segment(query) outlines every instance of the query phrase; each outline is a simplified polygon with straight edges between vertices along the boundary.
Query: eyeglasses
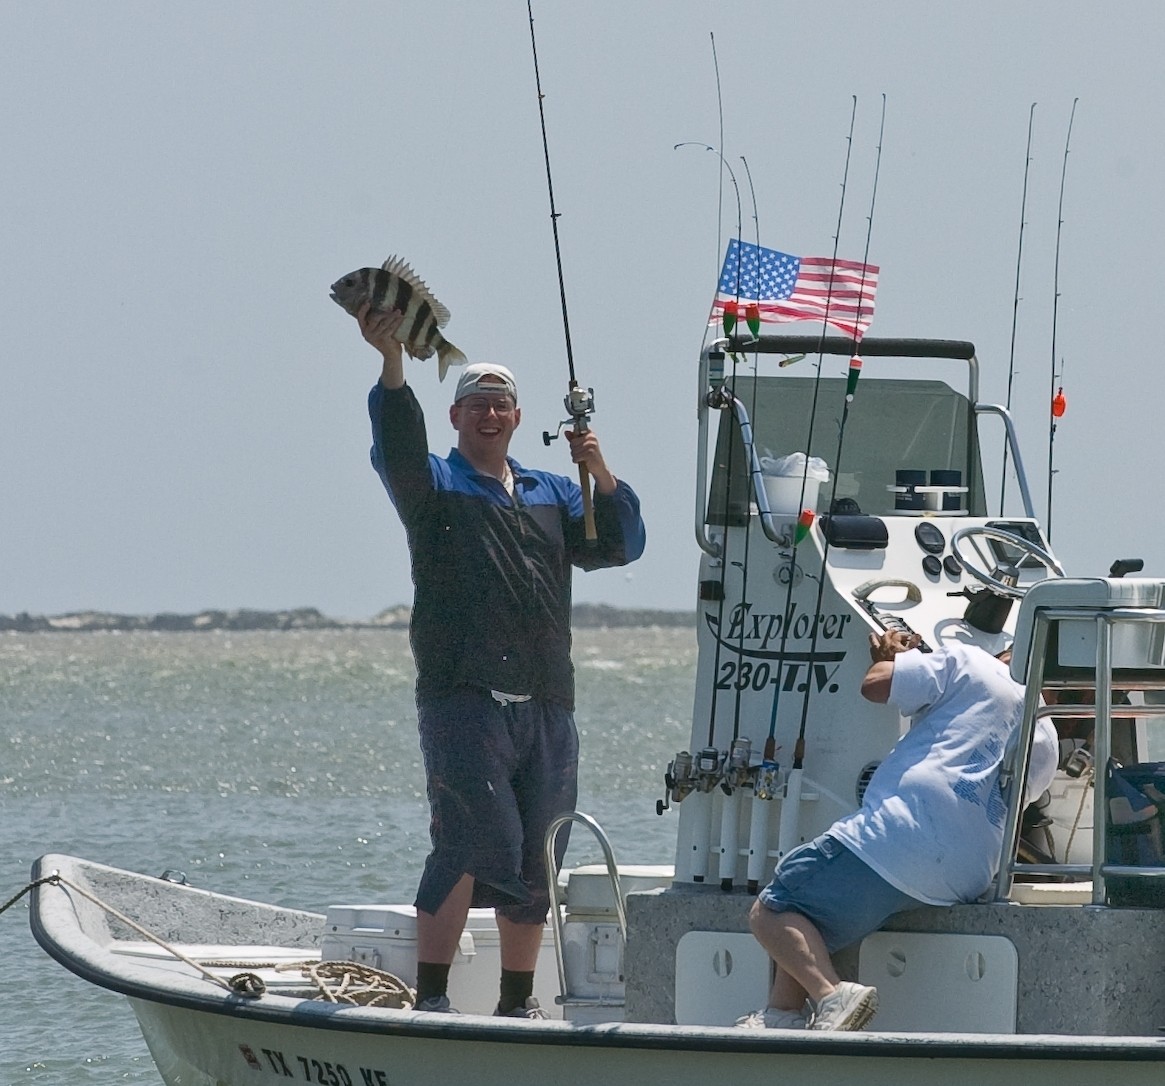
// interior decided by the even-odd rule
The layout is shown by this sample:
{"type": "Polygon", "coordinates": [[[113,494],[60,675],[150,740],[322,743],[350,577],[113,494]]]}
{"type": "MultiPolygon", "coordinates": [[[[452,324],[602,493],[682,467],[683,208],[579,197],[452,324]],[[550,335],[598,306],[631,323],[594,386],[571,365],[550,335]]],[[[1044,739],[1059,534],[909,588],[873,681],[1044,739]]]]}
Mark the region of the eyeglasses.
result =
{"type": "Polygon", "coordinates": [[[489,398],[481,397],[468,397],[459,402],[461,406],[471,415],[476,417],[485,415],[491,410],[499,417],[505,417],[512,414],[516,406],[508,397],[489,398]]]}

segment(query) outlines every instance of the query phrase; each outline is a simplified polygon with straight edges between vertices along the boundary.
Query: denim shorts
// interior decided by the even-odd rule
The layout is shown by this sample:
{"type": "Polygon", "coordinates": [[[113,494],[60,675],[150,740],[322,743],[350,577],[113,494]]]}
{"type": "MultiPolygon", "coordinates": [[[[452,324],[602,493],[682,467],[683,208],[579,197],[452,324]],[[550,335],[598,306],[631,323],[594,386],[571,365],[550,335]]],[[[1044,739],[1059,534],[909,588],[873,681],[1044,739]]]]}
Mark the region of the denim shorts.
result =
{"type": "MultiPolygon", "coordinates": [[[[464,873],[475,877],[472,907],[492,907],[514,923],[542,924],[550,906],[543,850],[545,829],[557,815],[574,809],[577,797],[578,740],[572,711],[546,700],[498,701],[489,690],[466,688],[449,695],[418,700],[418,722],[431,813],[430,830],[432,849],[427,859],[416,898],[416,908],[434,915],[464,873]]],[[[556,861],[560,866],[569,838],[569,824],[558,834],[556,861]]]]}
{"type": "Polygon", "coordinates": [[[777,865],[772,882],[759,893],[759,902],[773,912],[793,911],[805,916],[817,927],[830,953],[852,944],[880,927],[887,918],[901,911],[921,907],[925,904],[891,885],[835,838],[827,833],[789,852],[777,865]]]}

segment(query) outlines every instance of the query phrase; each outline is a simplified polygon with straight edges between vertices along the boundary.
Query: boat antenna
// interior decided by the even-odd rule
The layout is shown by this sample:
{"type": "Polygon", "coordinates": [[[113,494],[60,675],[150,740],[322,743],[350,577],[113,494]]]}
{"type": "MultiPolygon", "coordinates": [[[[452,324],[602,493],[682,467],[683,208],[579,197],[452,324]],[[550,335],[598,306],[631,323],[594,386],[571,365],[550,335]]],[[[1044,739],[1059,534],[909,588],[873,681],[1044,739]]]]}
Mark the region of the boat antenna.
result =
{"type": "MultiPolygon", "coordinates": [[[[777,672],[768,733],[765,743],[763,756],[766,763],[775,760],[775,736],[783,677],[783,672],[791,623],[792,595],[795,583],[797,548],[801,540],[800,532],[795,530],[790,553],[784,610],[781,626],[781,638],[777,661],[777,672]]],[[[833,258],[836,263],[839,251],[856,119],[857,97],[852,96],[850,127],[846,139],[846,151],[834,240],[833,258]]],[[[805,450],[807,460],[799,504],[803,503],[805,486],[815,427],[824,357],[824,343],[822,343],[817,362],[805,450]]],[[[834,281],[831,275],[822,320],[821,336],[823,341],[827,332],[834,281]]],[[[803,741],[804,721],[794,753],[794,763],[799,772],[803,758],[803,741]]]]}
{"type": "MultiPolygon", "coordinates": [[[[1030,106],[1021,203],[1021,211],[1018,242],[1010,344],[1006,408],[1009,413],[1012,405],[1012,397],[1018,312],[1024,229],[1026,220],[1026,203],[1030,165],[1035,102],[1030,106]]],[[[1004,436],[999,511],[999,516],[1004,515],[1009,448],[1006,432],[1004,436]]]]}
{"type": "MultiPolygon", "coordinates": [[[[558,226],[559,215],[555,202],[544,109],[544,96],[541,85],[532,6],[532,0],[527,0],[528,15],[548,191],[563,323],[568,374],[568,389],[564,403],[575,433],[588,431],[590,417],[594,410],[593,390],[580,387],[576,378],[572,349],[558,226]]],[[[586,540],[591,544],[597,541],[593,504],[589,473],[585,464],[581,463],[577,466],[582,497],[586,540]]],[[[544,442],[548,445],[553,438],[547,431],[543,433],[544,442]]]]}
{"type": "MultiPolygon", "coordinates": [[[[1065,143],[1059,195],[1054,266],[1054,289],[1051,346],[1051,382],[1049,423],[1046,534],[1050,542],[1052,534],[1052,512],[1054,465],[1054,453],[1053,446],[1058,416],[1063,413],[1063,396],[1056,391],[1056,338],[1058,317],[1059,283],[1059,270],[1065,184],[1071,134],[1078,97],[1073,100],[1065,143]]],[[[1061,359],[1061,372],[1064,365],[1061,359]]]]}
{"type": "MultiPolygon", "coordinates": [[[[861,370],[861,361],[857,354],[863,332],[861,326],[861,308],[864,293],[863,289],[859,292],[858,309],[854,323],[853,348],[854,354],[850,361],[846,391],[839,428],[830,499],[828,507],[832,512],[841,467],[845,433],[851,405],[861,370]]],[[[800,769],[803,763],[804,741],[807,726],[809,702],[814,684],[811,680],[818,640],[820,623],[812,622],[808,666],[810,674],[809,681],[805,682],[799,731],[795,747],[793,769],[800,769]]],[[[886,95],[883,93],[880,125],[869,213],[867,219],[867,234],[863,258],[862,285],[864,289],[867,272],[882,152],[886,109],[886,95]]],[[[825,582],[825,570],[830,550],[829,533],[824,533],[822,561],[814,614],[821,614],[825,582]]]]}

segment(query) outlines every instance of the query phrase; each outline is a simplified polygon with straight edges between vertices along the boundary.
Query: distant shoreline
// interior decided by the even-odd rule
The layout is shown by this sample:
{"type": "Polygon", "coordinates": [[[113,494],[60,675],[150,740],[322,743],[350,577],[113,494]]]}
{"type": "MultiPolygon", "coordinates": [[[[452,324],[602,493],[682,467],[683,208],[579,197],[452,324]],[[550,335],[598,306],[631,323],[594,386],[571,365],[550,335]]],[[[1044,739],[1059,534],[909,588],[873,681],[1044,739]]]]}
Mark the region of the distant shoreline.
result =
{"type": "MultiPolygon", "coordinates": [[[[146,615],[126,615],[106,612],[86,611],[49,616],[21,613],[12,616],[0,614],[0,632],[34,633],[71,632],[121,632],[125,631],[180,632],[268,630],[377,629],[408,629],[412,610],[408,606],[400,605],[383,611],[368,620],[333,619],[314,608],[267,611],[246,609],[206,610],[191,615],[166,612],[146,615]]],[[[695,612],[627,608],[592,604],[578,604],[573,608],[572,626],[580,628],[695,627],[695,612]]]]}

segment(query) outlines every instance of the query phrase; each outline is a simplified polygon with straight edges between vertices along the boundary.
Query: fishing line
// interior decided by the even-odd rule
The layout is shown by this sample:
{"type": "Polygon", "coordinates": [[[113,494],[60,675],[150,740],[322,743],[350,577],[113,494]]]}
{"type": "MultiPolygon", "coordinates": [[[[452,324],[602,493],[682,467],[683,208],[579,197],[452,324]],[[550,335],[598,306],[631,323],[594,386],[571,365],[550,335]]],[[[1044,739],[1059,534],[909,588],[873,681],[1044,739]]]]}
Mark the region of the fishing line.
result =
{"type": "MultiPolygon", "coordinates": [[[[532,6],[532,0],[527,0],[530,33],[545,165],[562,314],[569,379],[565,406],[573,421],[576,434],[589,429],[589,418],[594,406],[589,390],[582,389],[577,382],[573,356],[558,226],[559,214],[556,209],[544,109],[544,96],[541,85],[532,6]]],[[[583,506],[586,540],[591,543],[597,540],[589,473],[585,463],[579,463],[578,470],[583,506]]],[[[544,435],[544,440],[549,443],[549,435],[544,435]]]]}
{"type": "MultiPolygon", "coordinates": [[[[883,143],[886,108],[886,97],[883,93],[880,125],[865,248],[863,259],[862,282],[858,300],[858,309],[855,319],[855,332],[853,337],[854,355],[850,363],[850,374],[839,429],[832,487],[828,509],[832,512],[840,471],[846,426],[853,394],[856,389],[855,363],[860,374],[860,360],[857,356],[861,337],[860,320],[865,281],[867,271],[883,143]]],[[[799,731],[794,753],[794,769],[802,766],[809,705],[813,685],[812,678],[820,624],[816,618],[821,614],[830,544],[828,533],[823,533],[823,553],[811,634],[809,655],[799,731]]]]}
{"type": "Polygon", "coordinates": [[[1056,344],[1059,291],[1059,270],[1065,184],[1071,134],[1078,97],[1073,100],[1065,143],[1060,184],[1054,267],[1054,286],[1051,349],[1051,378],[1049,423],[1046,534],[1050,543],[1052,535],[1052,507],[1054,466],[1053,447],[1056,425],[1056,401],[1058,397],[1056,390],[1056,344]]]}
{"type": "MultiPolygon", "coordinates": [[[[1031,156],[1031,147],[1034,118],[1035,102],[1030,106],[1021,203],[1021,212],[1017,253],[1015,285],[1010,345],[1006,408],[1009,414],[1011,410],[1017,324],[1024,229],[1026,220],[1026,203],[1031,156]]],[[[1002,464],[999,515],[1004,516],[1009,446],[1005,432],[1003,444],[1003,460],[1002,464]]]]}
{"type": "MultiPolygon", "coordinates": [[[[795,577],[798,541],[795,528],[789,562],[789,572],[781,631],[781,639],[777,662],[777,675],[768,733],[765,744],[763,758],[771,763],[775,757],[775,735],[789,632],[792,622],[792,599],[795,577]]],[[[834,238],[833,261],[837,260],[844,213],[856,118],[857,97],[853,95],[850,124],[846,140],[847,144],[837,222],[834,238]]],[[[817,360],[806,444],[806,473],[803,477],[799,502],[803,502],[818,405],[824,354],[823,342],[817,360]]],[[[821,335],[823,341],[827,331],[834,281],[831,275],[826,299],[821,335]]],[[[803,751],[804,721],[794,754],[795,768],[800,768],[803,751]]]]}

